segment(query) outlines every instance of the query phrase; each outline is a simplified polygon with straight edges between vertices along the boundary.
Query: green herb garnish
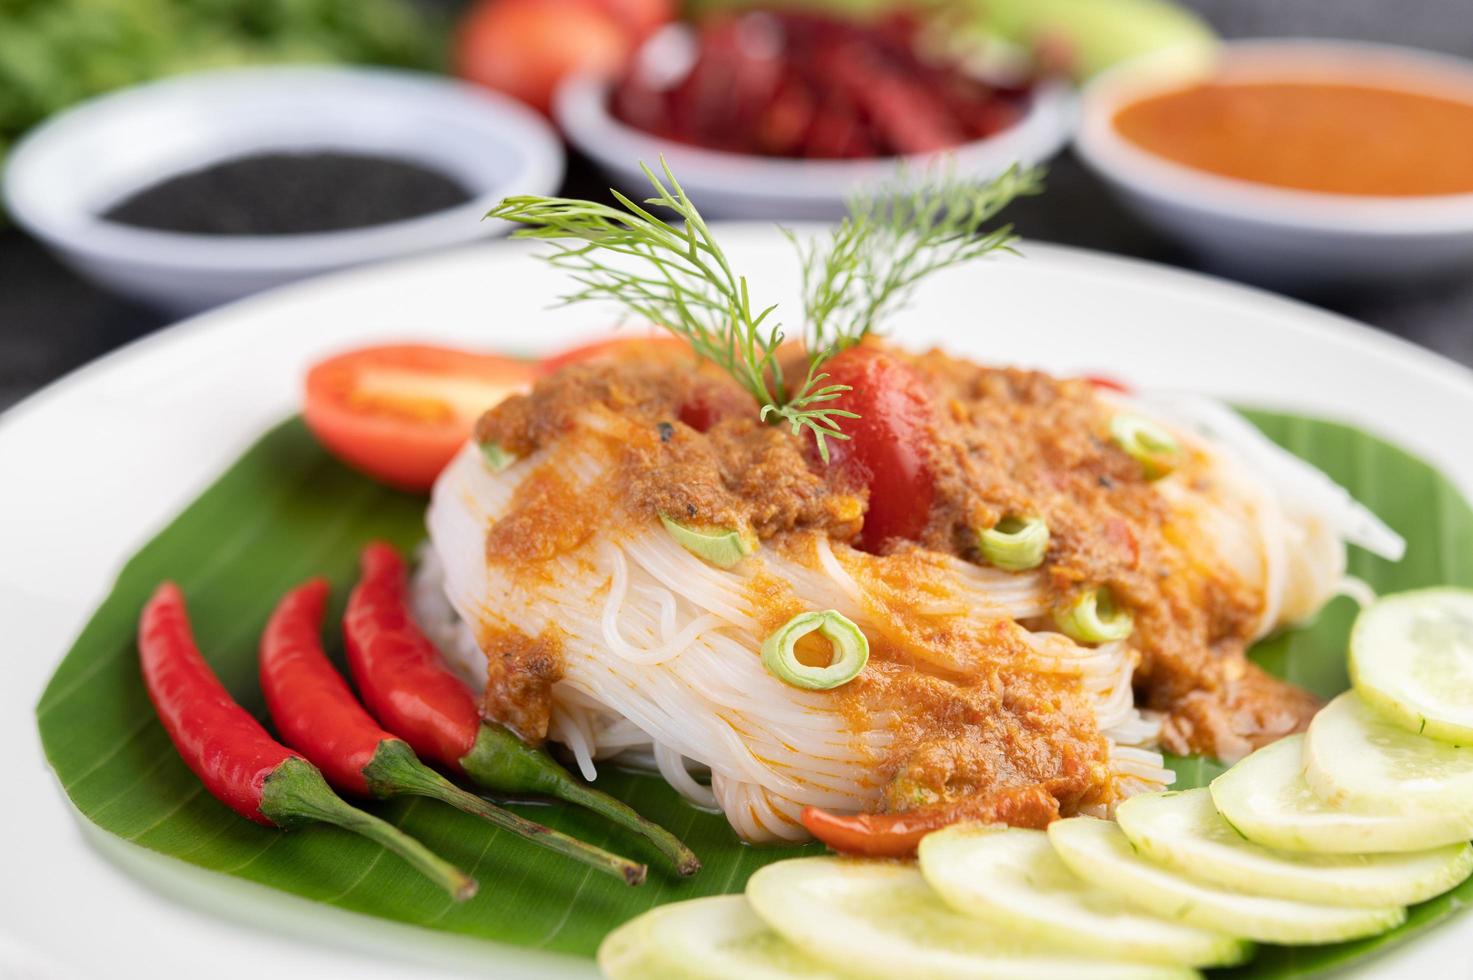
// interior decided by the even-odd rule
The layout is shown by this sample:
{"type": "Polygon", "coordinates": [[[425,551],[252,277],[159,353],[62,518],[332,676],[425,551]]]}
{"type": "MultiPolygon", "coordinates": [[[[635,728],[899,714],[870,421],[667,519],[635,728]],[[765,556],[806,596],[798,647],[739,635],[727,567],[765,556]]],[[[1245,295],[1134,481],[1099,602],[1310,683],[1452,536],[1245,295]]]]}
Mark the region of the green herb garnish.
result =
{"type": "Polygon", "coordinates": [[[984,234],[982,227],[1018,197],[1041,193],[1043,169],[1013,167],[990,183],[971,183],[949,174],[913,181],[902,174],[895,183],[850,200],[848,216],[830,232],[827,240],[817,239],[806,248],[790,234],[801,257],[809,350],[837,352],[857,344],[910,301],[917,284],[930,274],[998,251],[1012,253],[1017,238],[1010,224],[984,234]]]}
{"type": "Polygon", "coordinates": [[[765,669],[784,683],[807,690],[828,690],[848,683],[860,673],[868,661],[869,647],[867,637],[855,623],[835,610],[799,613],[768,636],[761,647],[761,661],[765,669]],[[828,641],[832,649],[831,661],[827,665],[813,666],[803,663],[798,657],[796,646],[802,638],[815,631],[828,641]]]}
{"type": "Polygon", "coordinates": [[[1046,522],[1041,518],[1033,516],[1025,517],[1006,516],[993,527],[978,533],[978,549],[983,559],[994,567],[1013,572],[1029,570],[1042,565],[1050,539],[1050,533],[1046,522]]]}
{"type": "Polygon", "coordinates": [[[749,532],[744,534],[742,530],[718,527],[691,527],[662,513],[659,517],[666,530],[675,541],[692,554],[720,568],[731,568],[756,549],[756,537],[749,532]]]}
{"type": "Polygon", "coordinates": [[[1147,418],[1131,413],[1119,413],[1110,420],[1110,432],[1112,440],[1129,455],[1141,464],[1144,474],[1148,480],[1159,479],[1172,471],[1181,455],[1181,447],[1174,437],[1162,427],[1147,418]]]}
{"type": "Polygon", "coordinates": [[[991,184],[973,185],[949,177],[912,184],[906,181],[851,201],[850,214],[824,241],[798,247],[803,264],[808,364],[801,381],[790,384],[776,353],[786,338],[773,306],[753,307],[747,279],[734,271],[699,212],[662,159],[662,174],[640,164],[655,193],[641,204],[615,190],[611,192],[623,209],[585,200],[532,196],[508,197],[486,215],[524,225],[513,237],[551,240],[556,249],[544,259],[570,272],[580,288],[562,298],[565,303],[606,299],[688,341],[698,355],[721,367],[754,397],[761,420],[787,423],[795,434],[811,431],[822,459],[828,460],[827,439],[849,439],[838,421],[859,416],[830,404],[850,387],[827,383],[824,361],[867,336],[883,318],[904,305],[918,281],[934,271],[1009,247],[1014,240],[1010,227],[979,236],[981,226],[1017,196],[1039,191],[1041,172],[1014,168],[991,184]],[[657,216],[651,209],[670,211],[680,226],[657,216]]]}
{"type": "Polygon", "coordinates": [[[1054,620],[1059,629],[1077,642],[1095,644],[1123,641],[1133,633],[1134,621],[1130,612],[1117,606],[1113,593],[1108,587],[1095,587],[1080,592],[1065,606],[1055,611],[1054,620]]]}

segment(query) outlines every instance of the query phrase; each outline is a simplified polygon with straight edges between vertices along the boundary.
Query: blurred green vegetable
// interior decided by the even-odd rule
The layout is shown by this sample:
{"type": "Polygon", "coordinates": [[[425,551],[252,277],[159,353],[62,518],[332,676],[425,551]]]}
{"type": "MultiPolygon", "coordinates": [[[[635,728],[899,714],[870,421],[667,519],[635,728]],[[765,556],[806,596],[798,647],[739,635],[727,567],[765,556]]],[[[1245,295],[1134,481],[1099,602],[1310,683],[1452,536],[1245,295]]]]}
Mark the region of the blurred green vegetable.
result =
{"type": "Polygon", "coordinates": [[[1087,78],[1114,65],[1143,55],[1170,52],[1185,59],[1206,60],[1215,48],[1217,38],[1209,26],[1193,12],[1168,0],[971,0],[978,12],[972,26],[981,33],[999,38],[1040,54],[1046,62],[1065,68],[1077,78],[1087,78]]]}
{"type": "Polygon", "coordinates": [[[23,131],[55,112],[81,100],[119,87],[189,70],[259,63],[308,62],[358,62],[430,69],[442,68],[447,29],[407,0],[0,0],[0,155],[23,131]]]}
{"type": "Polygon", "coordinates": [[[865,19],[899,11],[930,12],[937,20],[936,38],[954,57],[972,49],[988,55],[980,62],[1006,68],[1031,55],[1046,70],[1064,70],[1081,80],[1131,58],[1168,51],[1190,61],[1205,61],[1216,47],[1216,34],[1198,15],[1171,0],[685,0],[685,13],[693,18],[716,12],[762,7],[810,11],[865,19]]]}

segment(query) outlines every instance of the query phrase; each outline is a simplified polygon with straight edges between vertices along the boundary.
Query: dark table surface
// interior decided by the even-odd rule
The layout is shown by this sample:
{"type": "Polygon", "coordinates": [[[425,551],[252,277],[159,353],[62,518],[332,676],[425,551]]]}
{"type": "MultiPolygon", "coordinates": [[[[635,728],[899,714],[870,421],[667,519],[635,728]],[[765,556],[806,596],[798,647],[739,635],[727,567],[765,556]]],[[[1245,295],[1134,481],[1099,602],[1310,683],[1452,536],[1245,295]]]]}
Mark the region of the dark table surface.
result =
{"type": "MultiPolygon", "coordinates": [[[[106,294],[74,276],[19,230],[9,226],[0,231],[0,410],[90,359],[167,324],[166,318],[106,294]]],[[[1355,38],[1410,45],[1473,57],[1473,13],[1467,0],[1318,0],[1189,0],[1225,37],[1316,36],[1355,38]]],[[[1054,162],[1047,195],[1015,205],[1009,215],[1024,236],[1193,267],[1192,257],[1163,242],[1117,207],[1097,180],[1067,154],[1054,162]]],[[[1473,277],[1457,281],[1373,291],[1341,291],[1302,298],[1400,335],[1473,367],[1473,277]]],[[[599,181],[585,162],[573,160],[566,189],[579,195],[597,192],[599,181]]]]}

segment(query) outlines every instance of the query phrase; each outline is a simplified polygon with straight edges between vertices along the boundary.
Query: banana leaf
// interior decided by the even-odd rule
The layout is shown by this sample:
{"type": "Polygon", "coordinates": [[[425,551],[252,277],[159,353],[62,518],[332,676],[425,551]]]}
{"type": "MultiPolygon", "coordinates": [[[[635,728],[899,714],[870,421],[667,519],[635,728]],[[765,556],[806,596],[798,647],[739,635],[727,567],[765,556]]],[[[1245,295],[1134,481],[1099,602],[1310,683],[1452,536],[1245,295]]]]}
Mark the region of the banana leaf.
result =
{"type": "MultiPolygon", "coordinates": [[[[409,549],[423,540],[423,499],[384,489],[335,462],[319,448],[297,418],[272,430],[124,567],[115,586],[57,669],[36,709],[47,758],[71,801],[86,818],[112,834],[162,854],[356,912],[487,940],[589,956],[612,928],[658,903],[741,890],[751,872],[771,861],[818,851],[818,847],[756,847],[740,844],[721,817],[690,807],[656,777],[606,769],[598,783],[686,840],[704,860],[704,870],[688,881],[673,878],[639,842],[574,808],[525,804],[519,811],[579,837],[650,861],[653,874],[645,886],[632,890],[446,807],[423,799],[373,803],[368,806],[481,879],[475,899],[458,905],[364,839],[320,825],[287,834],[246,822],[209,796],[177,756],[151,709],[139,677],[134,635],[138,610],[159,580],[174,578],[186,591],[200,644],[223,682],[247,708],[265,717],[256,674],[256,640],[275,601],[289,587],[318,573],[332,580],[340,614],[361,544],[378,537],[409,549]]],[[[1473,585],[1473,512],[1449,482],[1424,463],[1369,435],[1331,422],[1255,411],[1250,416],[1268,435],[1326,471],[1408,538],[1408,556],[1397,565],[1358,552],[1351,557],[1352,572],[1382,591],[1437,584],[1473,585]]],[[[1328,697],[1347,687],[1344,647],[1354,607],[1337,599],[1312,624],[1268,639],[1253,654],[1266,668],[1328,697]]],[[[1234,977],[1301,977],[1338,967],[1413,936],[1473,901],[1473,885],[1466,885],[1414,909],[1408,924],[1374,939],[1320,948],[1265,948],[1234,977]]],[[[1202,785],[1221,769],[1211,759],[1172,759],[1182,786],[1202,785]]]]}

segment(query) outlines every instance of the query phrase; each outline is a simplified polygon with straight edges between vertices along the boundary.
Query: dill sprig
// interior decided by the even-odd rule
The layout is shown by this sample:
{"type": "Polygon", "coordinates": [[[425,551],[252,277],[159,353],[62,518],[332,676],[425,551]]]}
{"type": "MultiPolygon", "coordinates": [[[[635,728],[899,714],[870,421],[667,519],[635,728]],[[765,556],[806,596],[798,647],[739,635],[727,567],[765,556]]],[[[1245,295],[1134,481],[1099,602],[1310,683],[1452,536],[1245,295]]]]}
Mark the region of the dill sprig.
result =
{"type": "Polygon", "coordinates": [[[562,297],[564,303],[601,299],[614,301],[624,309],[685,339],[699,355],[723,368],[756,399],[760,419],[787,422],[795,433],[811,430],[822,458],[828,459],[827,439],[847,439],[837,420],[858,416],[828,405],[849,387],[829,384],[815,359],[798,387],[790,388],[777,353],[786,336],[774,316],[775,305],[754,308],[747,279],[735,273],[699,212],[662,159],[663,177],[641,164],[655,194],[641,204],[614,190],[613,195],[624,210],[585,200],[531,196],[508,197],[487,215],[525,225],[514,237],[552,240],[556,250],[543,258],[570,272],[580,288],[562,297]],[[649,208],[666,209],[684,224],[680,227],[654,214],[649,208]]]}
{"type": "Polygon", "coordinates": [[[826,464],[829,460],[828,439],[847,441],[851,436],[843,431],[836,419],[856,419],[861,416],[853,412],[823,405],[838,399],[844,392],[852,390],[852,386],[839,384],[824,384],[830,376],[819,369],[830,353],[825,350],[808,354],[808,368],[804,380],[793,397],[784,405],[770,404],[763,405],[759,413],[761,420],[787,421],[793,434],[798,435],[806,428],[812,435],[821,458],[826,464]]]}
{"type": "Polygon", "coordinates": [[[839,420],[860,417],[831,404],[851,387],[830,382],[823,363],[873,331],[877,323],[907,302],[917,282],[936,270],[1008,247],[1013,240],[1010,227],[980,235],[981,226],[1018,195],[1038,192],[1040,172],[1012,169],[996,182],[979,186],[949,179],[897,186],[851,202],[849,215],[825,241],[798,247],[803,264],[807,368],[798,384],[790,385],[777,352],[786,338],[773,306],[753,307],[747,277],[738,275],[664,160],[659,174],[640,164],[655,194],[640,203],[614,190],[619,208],[579,199],[526,196],[508,197],[486,215],[524,225],[513,237],[548,240],[555,250],[542,258],[569,272],[579,288],[561,297],[564,303],[604,299],[685,339],[699,356],[725,369],[756,401],[761,420],[788,424],[795,435],[809,431],[823,460],[829,460],[828,439],[848,440],[839,420]],[[680,225],[656,215],[652,209],[667,210],[680,225]]]}
{"type": "Polygon", "coordinates": [[[861,342],[886,319],[908,304],[918,283],[932,273],[997,252],[1012,252],[1016,237],[1010,224],[987,232],[982,227],[1017,198],[1042,192],[1043,169],[1013,167],[988,184],[969,183],[948,172],[914,182],[902,173],[893,184],[852,198],[848,215],[823,239],[817,239],[806,245],[789,233],[802,261],[802,279],[809,350],[836,353],[861,342]]]}

